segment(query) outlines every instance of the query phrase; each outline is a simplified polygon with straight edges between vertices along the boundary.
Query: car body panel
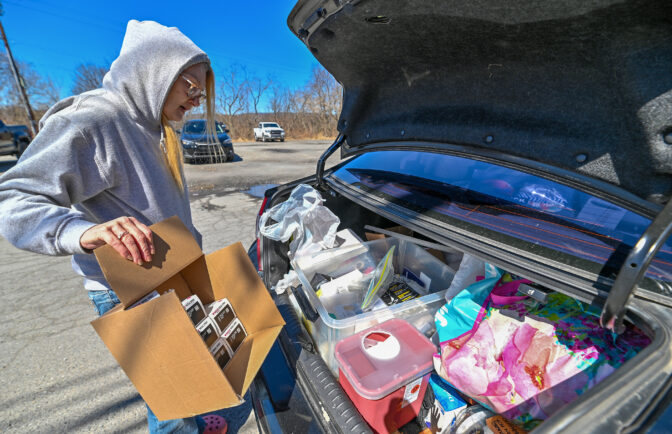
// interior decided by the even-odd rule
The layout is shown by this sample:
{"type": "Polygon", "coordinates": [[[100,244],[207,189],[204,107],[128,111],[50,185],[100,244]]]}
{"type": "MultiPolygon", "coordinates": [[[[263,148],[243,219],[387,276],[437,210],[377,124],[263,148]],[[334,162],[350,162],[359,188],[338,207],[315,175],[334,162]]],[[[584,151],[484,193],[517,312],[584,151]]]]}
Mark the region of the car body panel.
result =
{"type": "Polygon", "coordinates": [[[215,144],[212,137],[207,135],[205,131],[205,120],[191,120],[184,123],[180,136],[185,161],[209,161],[213,160],[218,161],[223,158],[227,161],[232,161],[235,156],[232,141],[227,132],[228,130],[225,125],[219,122],[216,123],[216,128],[217,136],[215,144]]]}

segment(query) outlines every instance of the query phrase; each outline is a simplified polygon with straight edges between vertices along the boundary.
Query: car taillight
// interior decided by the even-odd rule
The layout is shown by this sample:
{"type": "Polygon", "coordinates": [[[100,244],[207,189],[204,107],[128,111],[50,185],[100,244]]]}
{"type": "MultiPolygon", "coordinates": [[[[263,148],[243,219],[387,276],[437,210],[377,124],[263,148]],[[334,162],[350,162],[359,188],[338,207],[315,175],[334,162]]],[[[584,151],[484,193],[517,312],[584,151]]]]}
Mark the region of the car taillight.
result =
{"type": "Polygon", "coordinates": [[[268,197],[264,196],[261,206],[256,219],[256,226],[255,233],[257,241],[257,260],[258,270],[261,271],[263,270],[261,255],[261,237],[259,224],[260,222],[260,218],[264,211],[267,205],[268,197]]]}

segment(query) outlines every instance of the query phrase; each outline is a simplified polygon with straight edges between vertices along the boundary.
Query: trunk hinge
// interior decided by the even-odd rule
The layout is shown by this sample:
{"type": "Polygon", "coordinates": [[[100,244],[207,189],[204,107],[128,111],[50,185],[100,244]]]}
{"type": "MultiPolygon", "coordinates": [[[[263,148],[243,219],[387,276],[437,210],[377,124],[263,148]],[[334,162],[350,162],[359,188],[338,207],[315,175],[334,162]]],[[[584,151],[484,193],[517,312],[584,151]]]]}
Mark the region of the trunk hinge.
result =
{"type": "Polygon", "coordinates": [[[316,179],[317,177],[317,185],[319,189],[323,189],[324,185],[323,177],[324,169],[327,159],[344,143],[345,137],[341,132],[338,136],[334,142],[320,157],[317,164],[316,179]]]}
{"type": "Polygon", "coordinates": [[[672,230],[672,200],[670,200],[647,229],[631,250],[621,268],[605,302],[600,319],[600,324],[604,327],[620,334],[624,331],[623,323],[628,303],[633,294],[636,287],[644,275],[650,263],[663,245],[672,230]]]}

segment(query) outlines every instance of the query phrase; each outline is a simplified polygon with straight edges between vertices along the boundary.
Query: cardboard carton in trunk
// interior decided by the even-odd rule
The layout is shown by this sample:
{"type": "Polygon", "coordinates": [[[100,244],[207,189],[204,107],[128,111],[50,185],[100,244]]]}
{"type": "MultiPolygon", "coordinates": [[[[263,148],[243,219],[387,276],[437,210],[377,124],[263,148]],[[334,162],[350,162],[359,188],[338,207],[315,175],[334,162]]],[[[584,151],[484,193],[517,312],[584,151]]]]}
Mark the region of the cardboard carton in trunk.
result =
{"type": "Polygon", "coordinates": [[[160,420],[187,417],[239,404],[282,328],[284,321],[241,244],[237,243],[205,256],[189,231],[176,216],[151,226],[156,252],[151,263],[139,266],[121,257],[109,246],[100,247],[95,253],[107,280],[122,303],[92,322],[94,328],[140,394],[160,420]],[[225,297],[229,300],[247,332],[247,336],[223,371],[218,365],[198,333],[180,301],[195,293],[206,304],[225,297]],[[162,295],[134,308],[126,308],[154,290],[162,295]]]}

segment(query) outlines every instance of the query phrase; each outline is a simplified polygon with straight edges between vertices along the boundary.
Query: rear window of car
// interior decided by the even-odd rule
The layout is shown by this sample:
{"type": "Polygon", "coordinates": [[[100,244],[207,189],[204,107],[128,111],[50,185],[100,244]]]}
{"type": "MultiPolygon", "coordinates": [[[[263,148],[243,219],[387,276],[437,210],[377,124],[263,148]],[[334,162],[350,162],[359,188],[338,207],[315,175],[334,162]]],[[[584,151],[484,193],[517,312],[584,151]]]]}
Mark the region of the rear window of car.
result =
{"type": "MultiPolygon", "coordinates": [[[[365,192],[385,199],[429,218],[512,247],[527,253],[565,263],[600,276],[615,278],[628,252],[651,223],[650,219],[609,202],[571,187],[520,171],[485,162],[447,155],[412,151],[377,151],[361,155],[345,163],[331,175],[340,181],[365,192]]],[[[642,287],[660,294],[669,295],[672,278],[672,246],[669,239],[648,268],[642,287]]]]}
{"type": "Polygon", "coordinates": [[[189,122],[185,124],[184,128],[184,132],[190,134],[201,134],[205,132],[205,128],[206,126],[205,122],[201,121],[199,122],[189,122]]]}

